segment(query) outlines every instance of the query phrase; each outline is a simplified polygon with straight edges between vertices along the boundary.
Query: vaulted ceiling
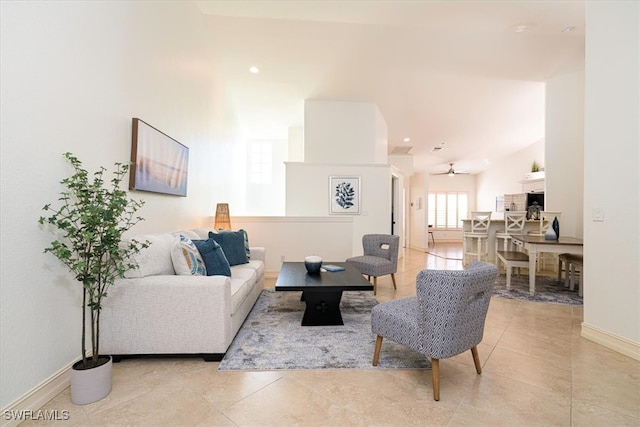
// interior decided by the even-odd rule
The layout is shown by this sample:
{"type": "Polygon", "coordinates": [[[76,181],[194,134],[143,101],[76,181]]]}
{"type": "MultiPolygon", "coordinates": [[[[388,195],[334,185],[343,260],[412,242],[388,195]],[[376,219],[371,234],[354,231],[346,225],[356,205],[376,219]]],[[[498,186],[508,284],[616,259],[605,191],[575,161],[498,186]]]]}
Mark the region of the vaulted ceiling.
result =
{"type": "Polygon", "coordinates": [[[544,138],[545,92],[544,82],[551,77],[584,66],[584,1],[338,1],[326,0],[302,1],[239,1],[198,1],[212,35],[211,48],[224,76],[225,86],[241,125],[249,138],[287,138],[289,128],[303,125],[303,104],[305,99],[376,103],[387,123],[389,151],[408,151],[414,158],[415,169],[443,173],[453,161],[457,170],[480,172],[494,161],[544,138]],[[252,65],[261,71],[255,75],[248,71],[252,65]]]}

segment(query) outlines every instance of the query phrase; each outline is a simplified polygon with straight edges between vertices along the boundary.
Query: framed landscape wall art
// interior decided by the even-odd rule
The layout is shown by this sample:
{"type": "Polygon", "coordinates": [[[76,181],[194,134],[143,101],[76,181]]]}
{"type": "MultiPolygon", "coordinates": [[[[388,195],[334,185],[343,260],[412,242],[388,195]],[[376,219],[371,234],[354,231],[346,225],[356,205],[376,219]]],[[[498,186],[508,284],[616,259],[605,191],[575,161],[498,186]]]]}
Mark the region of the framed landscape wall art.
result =
{"type": "Polygon", "coordinates": [[[329,176],[329,183],[330,207],[330,214],[360,214],[360,176],[329,176]]]}
{"type": "Polygon", "coordinates": [[[187,190],[189,148],[137,118],[133,118],[131,162],[129,189],[153,192],[181,196],[186,196],[187,190]]]}

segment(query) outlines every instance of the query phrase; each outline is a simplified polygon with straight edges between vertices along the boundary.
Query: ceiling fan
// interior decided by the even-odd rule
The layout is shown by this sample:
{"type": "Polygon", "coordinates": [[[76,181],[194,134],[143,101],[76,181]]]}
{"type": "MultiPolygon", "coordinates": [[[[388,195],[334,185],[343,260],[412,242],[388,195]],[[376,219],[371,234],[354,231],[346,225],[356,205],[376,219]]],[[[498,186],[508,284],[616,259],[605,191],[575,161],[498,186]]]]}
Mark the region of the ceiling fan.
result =
{"type": "Polygon", "coordinates": [[[450,162],[449,165],[450,166],[448,171],[446,172],[434,174],[437,175],[447,175],[452,176],[462,174],[469,174],[466,172],[456,172],[453,167],[454,163],[450,162]]]}

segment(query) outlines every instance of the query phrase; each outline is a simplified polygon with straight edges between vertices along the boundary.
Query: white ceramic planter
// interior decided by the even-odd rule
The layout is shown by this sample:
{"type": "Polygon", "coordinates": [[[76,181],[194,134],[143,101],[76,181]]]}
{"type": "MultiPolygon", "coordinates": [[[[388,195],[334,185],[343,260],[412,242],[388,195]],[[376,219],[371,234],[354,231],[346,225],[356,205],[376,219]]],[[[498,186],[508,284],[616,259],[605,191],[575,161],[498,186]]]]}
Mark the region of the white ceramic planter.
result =
{"type": "Polygon", "coordinates": [[[82,405],[92,403],[100,400],[104,398],[111,392],[112,386],[112,359],[109,355],[109,362],[95,368],[84,370],[71,369],[71,399],[73,404],[82,405]]]}

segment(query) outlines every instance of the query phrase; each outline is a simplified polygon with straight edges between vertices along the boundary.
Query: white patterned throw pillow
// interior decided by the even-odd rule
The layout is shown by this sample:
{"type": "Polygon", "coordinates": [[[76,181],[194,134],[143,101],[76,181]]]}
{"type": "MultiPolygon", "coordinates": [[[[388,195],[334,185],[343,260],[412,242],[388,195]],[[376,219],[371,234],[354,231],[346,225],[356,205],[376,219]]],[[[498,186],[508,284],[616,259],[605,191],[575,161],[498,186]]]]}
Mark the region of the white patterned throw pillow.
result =
{"type": "Polygon", "coordinates": [[[192,241],[188,238],[182,235],[180,235],[176,240],[171,249],[171,256],[174,268],[177,275],[197,275],[206,276],[207,274],[204,262],[198,250],[192,241]]]}

